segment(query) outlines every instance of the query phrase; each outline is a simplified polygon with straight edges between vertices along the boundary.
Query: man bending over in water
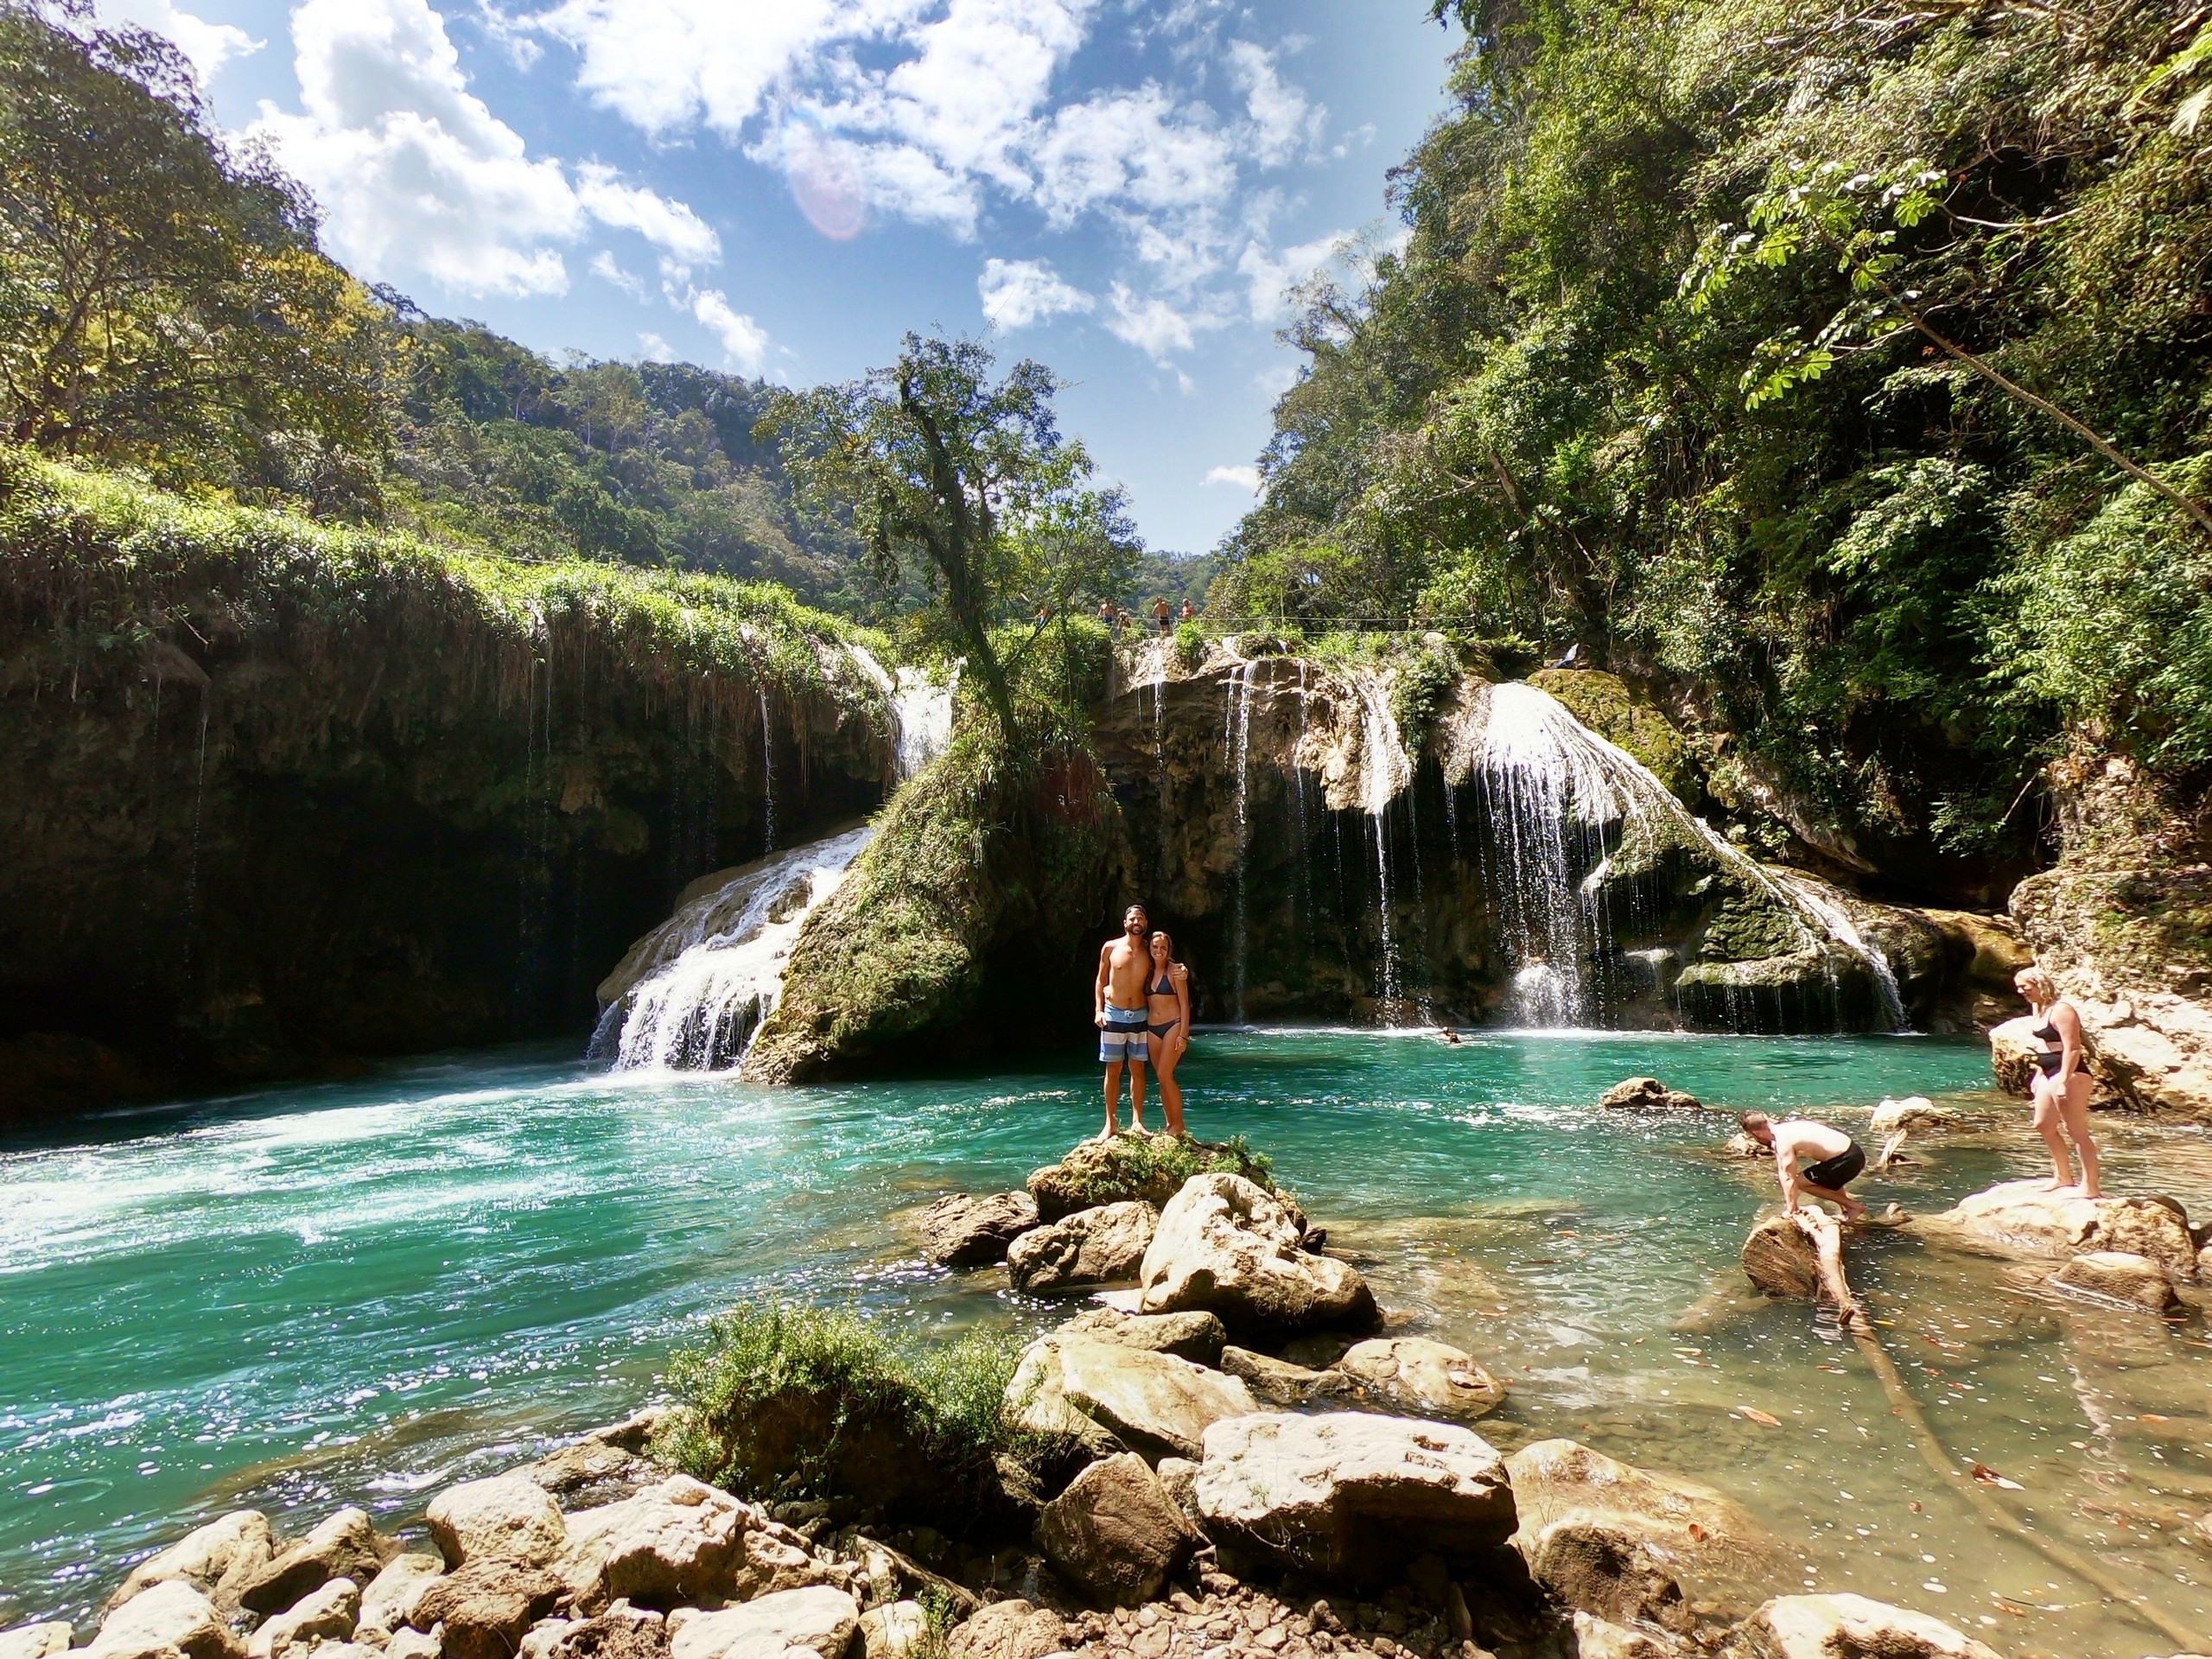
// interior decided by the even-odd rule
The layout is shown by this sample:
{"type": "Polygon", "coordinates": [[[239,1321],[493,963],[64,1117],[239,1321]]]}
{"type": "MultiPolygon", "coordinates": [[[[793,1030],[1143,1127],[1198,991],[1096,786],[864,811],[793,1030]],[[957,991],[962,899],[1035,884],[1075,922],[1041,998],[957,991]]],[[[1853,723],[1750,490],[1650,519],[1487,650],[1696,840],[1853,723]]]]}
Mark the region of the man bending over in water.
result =
{"type": "Polygon", "coordinates": [[[1110,1140],[1116,1132],[1118,1103],[1124,1066],[1128,1070],[1133,1127],[1141,1131],[1145,1088],[1144,1070],[1147,1058],[1147,1009],[1146,982],[1149,959],[1147,940],[1148,917],[1142,905],[1132,905],[1124,913],[1122,935],[1102,946],[1094,995],[1094,1022],[1100,1031],[1099,1060],[1104,1065],[1105,1126],[1100,1140],[1110,1140]]]}
{"type": "Polygon", "coordinates": [[[1860,1221],[1869,1212],[1843,1189],[1864,1171],[1866,1157],[1854,1140],[1839,1130],[1811,1120],[1788,1120],[1774,1123],[1764,1113],[1746,1112],[1739,1116],[1739,1126],[1747,1135],[1772,1150],[1782,1186],[1786,1212],[1796,1213],[1806,1198],[1826,1199],[1840,1206],[1845,1221],[1860,1221]],[[1813,1160],[1800,1170],[1800,1159],[1813,1160]]]}

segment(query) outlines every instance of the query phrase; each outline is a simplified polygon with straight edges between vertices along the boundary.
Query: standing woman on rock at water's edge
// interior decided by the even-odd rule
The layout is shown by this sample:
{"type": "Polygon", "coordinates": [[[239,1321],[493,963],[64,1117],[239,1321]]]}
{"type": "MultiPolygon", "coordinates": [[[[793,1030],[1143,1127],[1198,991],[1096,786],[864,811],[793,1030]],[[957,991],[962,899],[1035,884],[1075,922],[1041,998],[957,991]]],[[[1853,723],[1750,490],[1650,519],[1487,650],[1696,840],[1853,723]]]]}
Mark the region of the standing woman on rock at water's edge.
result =
{"type": "Polygon", "coordinates": [[[2054,1163],[2053,1191],[2092,1198],[2101,1197],[2099,1157],[2088,1124],[2092,1082],[2083,1062],[2081,1017],[2072,1005],[2058,996],[2055,982],[2042,967],[2029,967],[2015,976],[2015,986],[2043,1023],[2032,1033],[2047,1046],[2036,1057],[2037,1071],[2031,1079],[2030,1096],[2034,1106],[2032,1122],[2050,1149],[2054,1163]],[[2075,1183],[2069,1152],[2069,1140],[2081,1158],[2082,1180],[2075,1183]]]}
{"type": "Polygon", "coordinates": [[[1147,981],[1147,1029],[1153,1068],[1159,1089],[1168,1132],[1178,1136],[1186,1135],[1179,1087],[1174,1071],[1189,1042],[1190,1009],[1187,966],[1173,959],[1173,938],[1163,930],[1151,933],[1148,943],[1151,966],[1147,981]]]}

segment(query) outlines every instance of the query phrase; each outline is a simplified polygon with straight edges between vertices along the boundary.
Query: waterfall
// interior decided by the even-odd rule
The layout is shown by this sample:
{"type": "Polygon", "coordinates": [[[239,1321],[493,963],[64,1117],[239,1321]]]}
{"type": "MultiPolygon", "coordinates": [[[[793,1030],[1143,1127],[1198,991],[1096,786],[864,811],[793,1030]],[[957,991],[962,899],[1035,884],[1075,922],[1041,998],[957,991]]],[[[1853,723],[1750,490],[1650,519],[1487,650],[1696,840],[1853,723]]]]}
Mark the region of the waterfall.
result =
{"type": "Polygon", "coordinates": [[[784,970],[807,915],[834,892],[874,831],[869,824],[693,883],[668,921],[638,942],[607,983],[625,987],[611,997],[590,1045],[593,1058],[613,1058],[615,1071],[734,1069],[781,994],[784,970]]]}
{"type": "Polygon", "coordinates": [[[1777,881],[1799,906],[1821,918],[1829,936],[1860,957],[1866,963],[1872,977],[1886,1031],[1904,1032],[1910,1029],[1894,969],[1878,944],[1865,938],[1846,909],[1824,895],[1814,882],[1786,872],[1775,872],[1777,881]]]}
{"type": "Polygon", "coordinates": [[[1248,961],[1247,858],[1249,842],[1249,798],[1251,704],[1255,663],[1247,660],[1236,664],[1226,689],[1229,710],[1224,722],[1233,735],[1224,741],[1234,747],[1233,816],[1236,862],[1232,899],[1232,976],[1233,1016],[1238,1024],[1245,1020],[1248,961]]]}
{"type": "Polygon", "coordinates": [[[866,646],[855,645],[848,648],[851,658],[885,697],[892,719],[897,774],[901,780],[912,777],[944,753],[950,743],[961,663],[955,661],[942,683],[915,668],[901,665],[893,676],[866,646]]]}
{"type": "Polygon", "coordinates": [[[767,693],[763,686],[759,692],[762,740],[765,828],[765,852],[773,852],[776,840],[776,814],[773,773],[773,746],[767,693]]]}
{"type": "Polygon", "coordinates": [[[1391,803],[1411,782],[1413,769],[1391,708],[1388,677],[1361,670],[1351,676],[1362,708],[1359,802],[1369,816],[1378,893],[1378,917],[1381,938],[1380,1000],[1385,1022],[1395,1019],[1402,995],[1399,950],[1395,922],[1395,900],[1389,843],[1388,812],[1391,803]]]}

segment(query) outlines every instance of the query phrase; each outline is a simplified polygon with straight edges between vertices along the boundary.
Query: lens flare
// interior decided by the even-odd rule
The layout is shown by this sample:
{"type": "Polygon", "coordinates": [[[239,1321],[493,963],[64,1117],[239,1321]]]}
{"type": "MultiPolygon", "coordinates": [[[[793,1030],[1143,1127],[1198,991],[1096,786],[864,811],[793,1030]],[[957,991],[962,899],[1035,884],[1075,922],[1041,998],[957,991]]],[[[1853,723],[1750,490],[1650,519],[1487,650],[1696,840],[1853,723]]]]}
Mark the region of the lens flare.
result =
{"type": "Polygon", "coordinates": [[[839,242],[854,238],[867,226],[868,206],[862,177],[852,147],[833,132],[810,120],[797,119],[787,124],[784,134],[784,161],[794,200],[809,223],[824,237],[839,242]]]}

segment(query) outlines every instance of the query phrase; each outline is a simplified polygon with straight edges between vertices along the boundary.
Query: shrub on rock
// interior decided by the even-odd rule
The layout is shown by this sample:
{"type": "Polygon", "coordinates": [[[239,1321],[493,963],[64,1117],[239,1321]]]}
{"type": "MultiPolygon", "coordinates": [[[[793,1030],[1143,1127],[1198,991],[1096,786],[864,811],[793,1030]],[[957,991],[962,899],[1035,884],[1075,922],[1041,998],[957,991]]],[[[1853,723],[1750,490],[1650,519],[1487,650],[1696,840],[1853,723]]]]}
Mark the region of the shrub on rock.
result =
{"type": "Polygon", "coordinates": [[[1042,1221],[1049,1224],[1084,1210],[1126,1201],[1141,1201],[1162,1209],[1195,1174],[1231,1173],[1272,1191],[1268,1159],[1252,1151],[1241,1136],[1224,1143],[1205,1143],[1169,1135],[1129,1131],[1108,1141],[1085,1141],[1059,1162],[1033,1172],[1027,1182],[1042,1221]]]}
{"type": "Polygon", "coordinates": [[[1506,1542],[1517,1525],[1514,1497],[1502,1459],[1487,1443],[1465,1427],[1352,1413],[1307,1416],[1261,1414],[1219,1421],[1207,1430],[1193,1494],[1206,1530],[1229,1555],[1344,1582],[1385,1581],[1420,1554],[1466,1560],[1506,1542]]]}
{"type": "Polygon", "coordinates": [[[1090,1465],[1042,1512],[1038,1529],[1039,1545],[1060,1573],[1096,1601],[1109,1605],[1135,1606],[1154,1599],[1167,1579],[1180,1570],[1201,1541],[1161,1482],[1140,1456],[1126,1453],[1090,1465]]]}
{"type": "Polygon", "coordinates": [[[1344,1262],[1306,1251],[1305,1218],[1269,1192],[1236,1174],[1194,1175],[1167,1204],[1141,1267],[1141,1311],[1147,1313],[1200,1310],[1215,1313],[1232,1333],[1250,1331],[1285,1333],[1325,1326],[1371,1327],[1379,1315],[1372,1292],[1357,1271],[1344,1262]]]}

